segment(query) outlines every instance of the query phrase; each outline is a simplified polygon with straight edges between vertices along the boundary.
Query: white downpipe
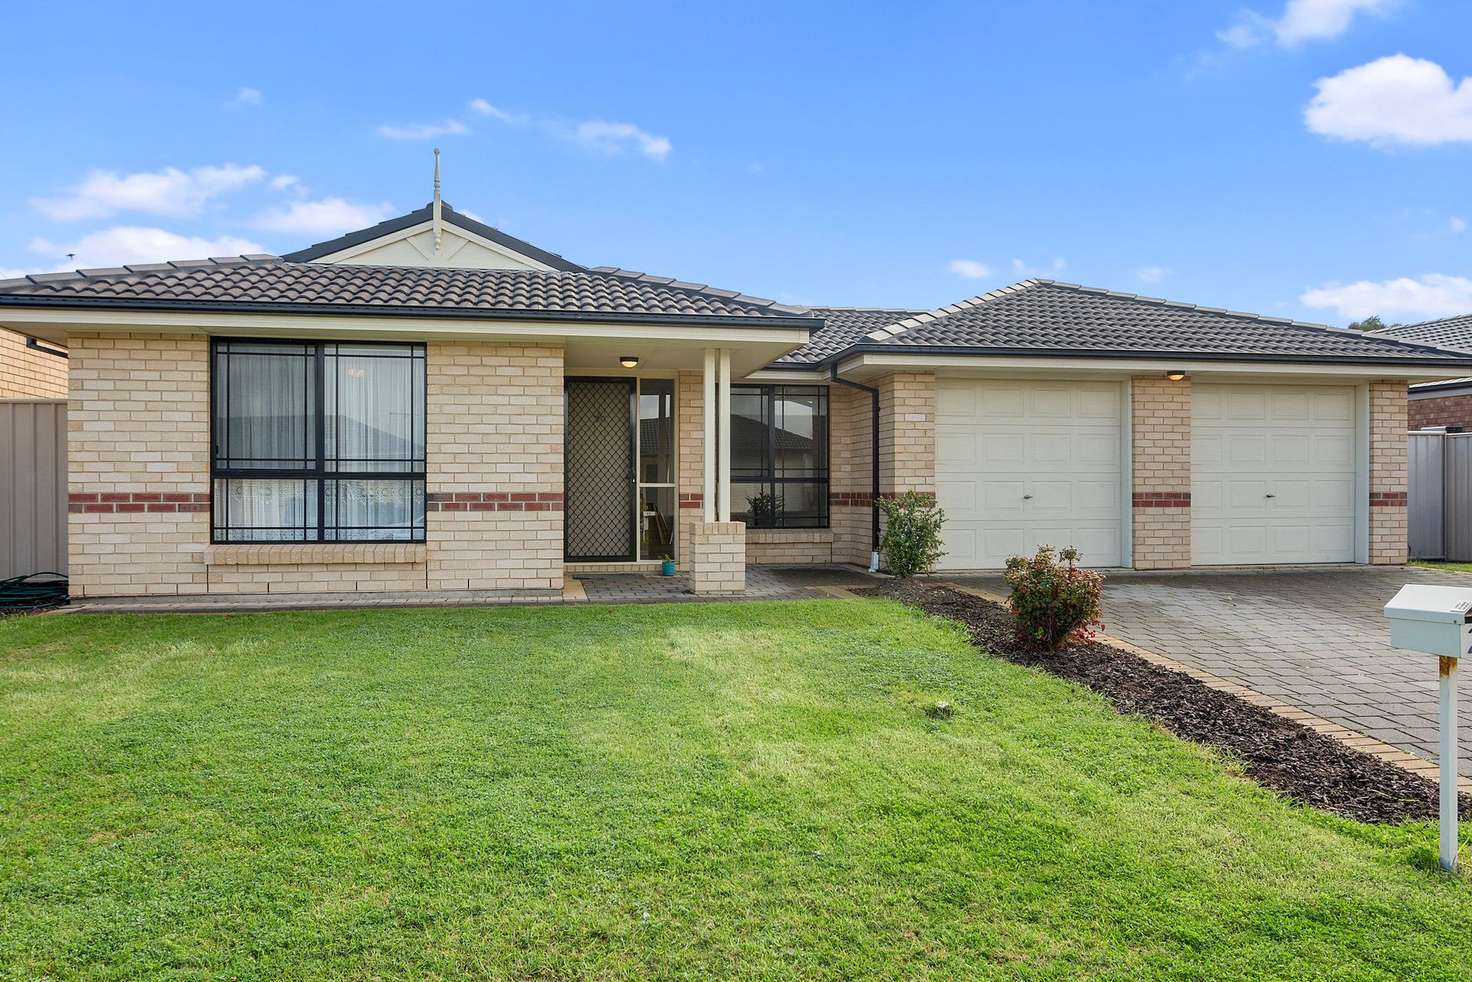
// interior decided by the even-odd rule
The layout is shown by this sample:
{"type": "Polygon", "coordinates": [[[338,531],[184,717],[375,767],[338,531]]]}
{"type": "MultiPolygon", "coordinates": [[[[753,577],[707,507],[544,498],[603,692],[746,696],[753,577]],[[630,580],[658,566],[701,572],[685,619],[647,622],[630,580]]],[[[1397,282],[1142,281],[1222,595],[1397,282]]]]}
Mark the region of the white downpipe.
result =
{"type": "Polygon", "coordinates": [[[1442,657],[1440,663],[1440,739],[1439,744],[1440,772],[1439,785],[1440,865],[1446,872],[1456,871],[1458,856],[1457,817],[1458,795],[1457,791],[1459,746],[1457,738],[1458,724],[1457,679],[1458,659],[1442,657]]]}
{"type": "Polygon", "coordinates": [[[716,350],[708,347],[704,352],[703,397],[703,457],[704,469],[703,492],[703,520],[707,523],[714,522],[716,513],[716,410],[716,350]]]}
{"type": "Polygon", "coordinates": [[[731,428],[730,423],[730,349],[721,349],[719,356],[719,382],[717,415],[719,434],[718,478],[719,490],[719,502],[718,521],[727,522],[731,521],[730,490],[731,428]]]}

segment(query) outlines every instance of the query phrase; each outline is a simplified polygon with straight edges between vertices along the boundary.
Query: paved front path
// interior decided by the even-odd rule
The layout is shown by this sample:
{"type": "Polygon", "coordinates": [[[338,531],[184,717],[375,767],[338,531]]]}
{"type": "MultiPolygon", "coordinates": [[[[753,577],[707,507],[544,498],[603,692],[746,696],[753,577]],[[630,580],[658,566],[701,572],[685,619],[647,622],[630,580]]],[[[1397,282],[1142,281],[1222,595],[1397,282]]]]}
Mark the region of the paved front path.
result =
{"type": "MultiPolygon", "coordinates": [[[[1343,568],[1260,572],[1114,573],[1107,580],[1104,596],[1105,633],[1241,685],[1427,759],[1437,760],[1438,686],[1436,658],[1391,650],[1383,606],[1406,582],[1472,586],[1472,575],[1411,568],[1343,568]]],[[[1461,774],[1472,774],[1471,671],[1463,670],[1460,757],[1461,774]]],[[[1007,590],[999,576],[945,577],[1004,595],[1007,590]]]]}

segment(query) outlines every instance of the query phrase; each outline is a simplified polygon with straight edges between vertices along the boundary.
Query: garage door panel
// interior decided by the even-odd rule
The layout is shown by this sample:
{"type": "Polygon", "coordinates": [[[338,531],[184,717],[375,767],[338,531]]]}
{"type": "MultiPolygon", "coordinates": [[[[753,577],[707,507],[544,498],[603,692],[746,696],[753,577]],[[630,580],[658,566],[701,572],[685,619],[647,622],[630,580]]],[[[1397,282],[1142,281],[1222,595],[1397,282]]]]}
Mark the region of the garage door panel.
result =
{"type": "Polygon", "coordinates": [[[937,496],[949,519],[943,537],[949,555],[942,560],[942,569],[997,568],[1012,554],[1030,554],[1040,544],[1077,545],[1091,565],[1117,565],[1121,555],[1122,386],[1116,383],[942,380],[938,380],[937,496]]]}
{"type": "Polygon", "coordinates": [[[937,499],[946,501],[946,510],[948,517],[952,519],[969,520],[979,515],[977,485],[974,481],[937,481],[937,499]]]}
{"type": "Polygon", "coordinates": [[[1004,470],[1020,471],[1026,468],[1026,449],[1027,441],[1022,433],[999,433],[992,435],[989,431],[987,437],[976,436],[980,446],[982,461],[989,471],[1004,470]]]}
{"type": "Polygon", "coordinates": [[[1202,384],[1193,387],[1192,561],[1198,564],[1237,564],[1347,562],[1354,557],[1356,465],[1355,392],[1352,387],[1202,384]]]}
{"type": "Polygon", "coordinates": [[[974,468],[977,462],[977,449],[974,433],[967,431],[960,431],[938,428],[936,443],[937,454],[949,460],[955,461],[958,468],[974,468]]]}
{"type": "Polygon", "coordinates": [[[1310,455],[1311,438],[1306,434],[1273,434],[1268,437],[1269,455],[1269,464],[1276,470],[1281,471],[1285,469],[1300,470],[1311,464],[1310,455]]]}
{"type": "Polygon", "coordinates": [[[1269,462],[1269,439],[1266,434],[1257,432],[1239,432],[1225,434],[1225,463],[1236,469],[1260,469],[1269,462]]]}
{"type": "Polygon", "coordinates": [[[978,406],[976,390],[969,388],[946,387],[937,389],[937,422],[950,422],[952,417],[956,417],[957,421],[970,422],[975,418],[978,406]]]}
{"type": "Polygon", "coordinates": [[[1042,432],[1031,434],[1027,441],[1027,462],[1036,468],[1039,464],[1048,469],[1066,468],[1072,460],[1072,443],[1071,434],[1066,431],[1042,432]]]}
{"type": "Polygon", "coordinates": [[[1313,463],[1322,468],[1332,468],[1345,471],[1352,471],[1355,465],[1354,456],[1354,441],[1351,436],[1328,436],[1315,438],[1313,445],[1313,463]]]}
{"type": "Polygon", "coordinates": [[[1016,383],[994,383],[979,389],[974,385],[966,388],[974,394],[979,406],[980,415],[987,417],[996,417],[1018,419],[1025,416],[1026,394],[1022,386],[1016,383]]]}

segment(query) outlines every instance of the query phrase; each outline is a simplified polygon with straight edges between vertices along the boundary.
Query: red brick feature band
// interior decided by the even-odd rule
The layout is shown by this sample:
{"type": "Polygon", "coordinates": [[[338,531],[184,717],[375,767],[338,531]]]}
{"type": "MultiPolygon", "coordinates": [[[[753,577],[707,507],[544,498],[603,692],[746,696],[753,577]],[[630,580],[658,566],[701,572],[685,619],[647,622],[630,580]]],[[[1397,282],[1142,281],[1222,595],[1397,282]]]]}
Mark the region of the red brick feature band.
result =
{"type": "Polygon", "coordinates": [[[68,497],[68,510],[72,513],[153,513],[208,512],[210,508],[210,495],[205,493],[159,492],[96,492],[90,493],[71,493],[68,497]]]}
{"type": "Polygon", "coordinates": [[[681,492],[679,496],[679,507],[683,509],[688,509],[699,508],[703,506],[703,493],[685,493],[681,492]]]}
{"type": "Polygon", "coordinates": [[[1133,508],[1174,508],[1191,507],[1191,492],[1134,492],[1133,497],[1133,508]]]}
{"type": "Polygon", "coordinates": [[[563,494],[558,492],[444,492],[427,494],[426,510],[430,512],[450,511],[563,511],[563,494]]]}
{"type": "Polygon", "coordinates": [[[1370,492],[1369,503],[1371,507],[1389,506],[1394,507],[1404,507],[1408,505],[1408,493],[1401,491],[1396,492],[1370,492]]]}
{"type": "Polygon", "coordinates": [[[873,506],[873,495],[868,492],[830,492],[830,506],[835,507],[860,507],[867,508],[873,506]]]}

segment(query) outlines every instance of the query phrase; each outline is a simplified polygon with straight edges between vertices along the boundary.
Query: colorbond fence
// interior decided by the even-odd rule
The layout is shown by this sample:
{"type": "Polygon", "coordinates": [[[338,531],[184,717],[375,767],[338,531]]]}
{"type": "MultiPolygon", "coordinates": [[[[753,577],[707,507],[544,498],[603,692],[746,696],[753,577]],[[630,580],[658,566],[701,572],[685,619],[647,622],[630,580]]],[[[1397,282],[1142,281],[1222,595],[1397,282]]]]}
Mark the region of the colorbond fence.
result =
{"type": "Polygon", "coordinates": [[[1462,562],[1472,561],[1472,433],[1447,433],[1418,431],[1409,434],[1409,472],[1408,503],[1410,556],[1419,559],[1439,559],[1462,562]]]}
{"type": "Polygon", "coordinates": [[[0,400],[0,579],[38,572],[67,573],[66,401],[62,400],[0,400]]]}

